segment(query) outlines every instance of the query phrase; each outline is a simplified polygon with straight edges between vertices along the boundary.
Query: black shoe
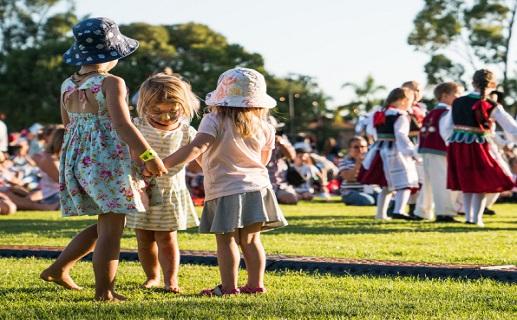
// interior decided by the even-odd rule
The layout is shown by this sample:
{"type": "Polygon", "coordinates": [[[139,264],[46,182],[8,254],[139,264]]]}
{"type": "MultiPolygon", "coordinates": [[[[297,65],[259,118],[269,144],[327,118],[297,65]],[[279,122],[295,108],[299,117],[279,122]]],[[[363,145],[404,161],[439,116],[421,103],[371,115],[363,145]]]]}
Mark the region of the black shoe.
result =
{"type": "Polygon", "coordinates": [[[414,220],[413,218],[405,214],[396,213],[392,213],[392,219],[409,220],[414,220]]]}
{"type": "Polygon", "coordinates": [[[484,213],[482,214],[487,215],[496,215],[496,212],[495,211],[488,208],[485,208],[484,211],[484,213]]]}
{"type": "Polygon", "coordinates": [[[424,220],[425,219],[421,217],[414,214],[414,212],[410,212],[409,214],[409,218],[410,216],[411,220],[418,221],[424,220]]]}
{"type": "Polygon", "coordinates": [[[409,216],[415,216],[414,213],[416,206],[416,204],[409,204],[409,213],[408,211],[409,216]]]}
{"type": "Polygon", "coordinates": [[[477,223],[466,221],[465,224],[475,225],[477,223]]]}
{"type": "Polygon", "coordinates": [[[455,223],[459,222],[452,217],[450,216],[445,216],[437,215],[436,218],[435,222],[455,223]]]}
{"type": "Polygon", "coordinates": [[[459,216],[464,216],[467,214],[464,212],[458,211],[457,214],[459,216]]]}

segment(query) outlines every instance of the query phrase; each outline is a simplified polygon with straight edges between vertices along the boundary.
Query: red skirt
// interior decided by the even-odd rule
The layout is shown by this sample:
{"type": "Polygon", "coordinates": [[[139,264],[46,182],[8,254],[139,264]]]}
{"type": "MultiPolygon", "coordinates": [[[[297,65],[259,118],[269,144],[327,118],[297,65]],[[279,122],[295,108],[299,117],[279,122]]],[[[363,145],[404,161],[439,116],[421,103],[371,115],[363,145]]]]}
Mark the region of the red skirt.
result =
{"type": "Polygon", "coordinates": [[[459,190],[466,193],[497,193],[512,189],[515,185],[511,177],[506,174],[497,161],[490,153],[490,147],[488,143],[464,143],[452,142],[448,148],[447,159],[448,163],[447,182],[447,188],[453,190],[459,190]]]}
{"type": "Polygon", "coordinates": [[[365,169],[364,166],[361,166],[357,179],[357,181],[363,184],[374,185],[378,185],[382,187],[387,187],[387,181],[385,177],[383,166],[383,162],[379,151],[377,151],[372,161],[369,169],[365,169]]]}

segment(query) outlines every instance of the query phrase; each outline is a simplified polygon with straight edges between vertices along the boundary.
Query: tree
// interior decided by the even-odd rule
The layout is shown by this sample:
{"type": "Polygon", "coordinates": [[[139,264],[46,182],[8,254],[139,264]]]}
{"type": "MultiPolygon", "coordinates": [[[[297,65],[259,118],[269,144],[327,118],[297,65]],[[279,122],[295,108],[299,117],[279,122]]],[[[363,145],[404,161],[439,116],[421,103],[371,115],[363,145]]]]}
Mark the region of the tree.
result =
{"type": "Polygon", "coordinates": [[[0,43],[0,105],[7,114],[10,127],[14,129],[26,126],[35,121],[54,123],[60,121],[59,112],[59,91],[60,83],[74,70],[62,63],[62,55],[72,42],[70,35],[71,27],[78,21],[73,12],[73,2],[66,1],[69,5],[64,12],[58,12],[48,17],[49,11],[60,2],[52,0],[46,1],[40,0],[8,1],[0,0],[0,43]]]}
{"type": "Polygon", "coordinates": [[[420,51],[427,53],[430,57],[430,61],[424,66],[430,84],[436,84],[443,81],[451,80],[469,84],[471,79],[464,77],[471,75],[475,69],[487,66],[498,71],[503,75],[502,86],[507,93],[515,90],[512,79],[515,75],[511,73],[512,64],[509,54],[517,8],[517,0],[475,0],[471,1],[453,0],[426,0],[423,8],[414,19],[414,28],[408,38],[408,43],[420,51]]]}
{"type": "Polygon", "coordinates": [[[4,53],[13,50],[27,48],[36,45],[45,38],[44,35],[49,31],[44,28],[49,27],[48,20],[48,15],[51,9],[61,2],[65,2],[69,8],[65,9],[67,13],[72,13],[74,8],[74,2],[70,0],[63,1],[61,0],[0,0],[0,52],[4,53]]]}
{"type": "Polygon", "coordinates": [[[365,113],[382,103],[383,99],[378,97],[378,94],[386,90],[385,86],[377,84],[372,76],[368,75],[362,84],[358,84],[349,82],[343,84],[341,88],[350,88],[353,90],[355,97],[348,103],[337,108],[339,114],[344,113],[347,118],[354,119],[360,115],[365,113]]]}
{"type": "MultiPolygon", "coordinates": [[[[122,59],[113,72],[123,77],[131,91],[135,92],[140,84],[151,74],[162,71],[166,67],[170,67],[190,82],[195,93],[202,98],[216,86],[219,75],[227,69],[237,66],[253,68],[266,75],[271,95],[277,99],[288,93],[289,89],[295,90],[301,97],[297,103],[296,129],[304,128],[320,115],[325,106],[326,99],[312,77],[298,75],[285,79],[276,77],[265,70],[263,57],[259,54],[250,52],[238,44],[229,43],[225,37],[203,24],[192,23],[169,25],[155,25],[144,23],[131,23],[120,27],[122,32],[140,41],[140,48],[129,57],[122,59]]],[[[59,121],[59,90],[61,82],[76,70],[72,67],[63,64],[62,55],[73,42],[70,30],[77,20],[72,11],[64,11],[44,19],[45,21],[38,30],[37,42],[27,38],[24,44],[15,40],[7,45],[10,49],[0,54],[0,106],[7,111],[10,126],[15,129],[30,125],[34,121],[53,123],[59,121]]],[[[281,114],[288,108],[284,104],[280,103],[281,114]]]]}

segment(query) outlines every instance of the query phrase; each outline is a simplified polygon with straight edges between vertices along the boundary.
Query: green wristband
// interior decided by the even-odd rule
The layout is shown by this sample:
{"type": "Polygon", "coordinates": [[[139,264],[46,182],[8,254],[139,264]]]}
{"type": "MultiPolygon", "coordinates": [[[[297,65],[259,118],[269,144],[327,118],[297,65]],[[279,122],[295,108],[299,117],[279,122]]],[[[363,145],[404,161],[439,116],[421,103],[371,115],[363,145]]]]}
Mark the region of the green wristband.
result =
{"type": "Polygon", "coordinates": [[[148,149],[139,156],[140,159],[144,162],[146,162],[154,159],[158,156],[156,152],[152,149],[148,149]]]}

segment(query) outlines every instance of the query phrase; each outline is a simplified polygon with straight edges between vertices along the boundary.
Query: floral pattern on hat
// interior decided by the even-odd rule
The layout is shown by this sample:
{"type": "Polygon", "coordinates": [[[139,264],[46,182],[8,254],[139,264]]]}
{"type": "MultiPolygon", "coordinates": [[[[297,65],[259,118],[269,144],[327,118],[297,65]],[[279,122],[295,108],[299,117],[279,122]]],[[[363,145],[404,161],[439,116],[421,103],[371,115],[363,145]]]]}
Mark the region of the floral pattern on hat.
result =
{"type": "Polygon", "coordinates": [[[275,99],[268,95],[266,91],[266,84],[264,76],[255,70],[247,68],[237,67],[224,72],[219,78],[217,88],[206,96],[205,104],[212,106],[245,107],[268,108],[273,108],[277,105],[275,99]]]}

